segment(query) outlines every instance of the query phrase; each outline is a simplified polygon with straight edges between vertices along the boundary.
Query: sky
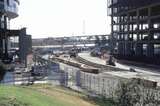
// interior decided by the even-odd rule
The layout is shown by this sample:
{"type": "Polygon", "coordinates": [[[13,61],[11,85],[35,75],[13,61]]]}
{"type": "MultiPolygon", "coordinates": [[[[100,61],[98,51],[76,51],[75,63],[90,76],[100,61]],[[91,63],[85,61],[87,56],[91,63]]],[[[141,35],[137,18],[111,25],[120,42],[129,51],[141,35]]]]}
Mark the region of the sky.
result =
{"type": "Polygon", "coordinates": [[[19,17],[15,19],[11,20],[11,28],[15,29],[17,28],[19,29],[25,27],[27,28],[27,34],[31,34],[33,38],[39,38],[54,37],[73,36],[90,35],[109,34],[110,32],[110,19],[107,15],[107,0],[20,0],[19,13],[19,17]]]}

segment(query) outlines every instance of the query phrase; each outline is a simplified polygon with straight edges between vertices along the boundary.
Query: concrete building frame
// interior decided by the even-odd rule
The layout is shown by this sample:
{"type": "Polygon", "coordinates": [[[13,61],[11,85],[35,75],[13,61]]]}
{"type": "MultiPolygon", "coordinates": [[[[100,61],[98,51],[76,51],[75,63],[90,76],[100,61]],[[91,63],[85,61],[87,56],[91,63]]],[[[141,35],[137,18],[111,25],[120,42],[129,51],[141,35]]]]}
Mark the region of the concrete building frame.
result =
{"type": "Polygon", "coordinates": [[[143,61],[146,61],[151,63],[150,59],[154,59],[156,64],[160,64],[160,60],[159,62],[160,56],[160,1],[158,0],[108,0],[108,15],[111,16],[111,29],[112,41],[114,53],[117,57],[127,59],[143,61]]]}

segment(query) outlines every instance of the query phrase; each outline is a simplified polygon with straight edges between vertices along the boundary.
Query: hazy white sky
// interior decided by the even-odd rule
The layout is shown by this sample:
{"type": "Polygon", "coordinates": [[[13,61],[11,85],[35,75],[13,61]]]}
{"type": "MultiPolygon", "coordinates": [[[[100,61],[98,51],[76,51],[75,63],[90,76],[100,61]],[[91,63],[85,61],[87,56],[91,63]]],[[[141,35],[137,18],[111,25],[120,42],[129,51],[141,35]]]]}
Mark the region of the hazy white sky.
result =
{"type": "Polygon", "coordinates": [[[110,32],[110,19],[107,15],[107,6],[106,1],[108,0],[20,0],[19,15],[19,17],[11,21],[11,28],[18,28],[27,27],[27,33],[32,35],[34,39],[35,38],[42,37],[40,38],[48,37],[69,36],[73,35],[77,36],[79,35],[83,35],[84,30],[83,26],[85,26],[85,35],[104,34],[109,34],[110,32]]]}

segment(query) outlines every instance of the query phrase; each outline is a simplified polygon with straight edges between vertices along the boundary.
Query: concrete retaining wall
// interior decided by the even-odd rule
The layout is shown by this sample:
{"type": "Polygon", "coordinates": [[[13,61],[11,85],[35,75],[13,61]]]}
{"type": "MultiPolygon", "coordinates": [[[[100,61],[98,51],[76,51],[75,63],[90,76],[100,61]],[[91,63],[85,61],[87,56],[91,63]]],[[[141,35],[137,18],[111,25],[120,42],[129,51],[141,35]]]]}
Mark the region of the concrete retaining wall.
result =
{"type": "MultiPolygon", "coordinates": [[[[118,76],[107,73],[102,73],[97,74],[89,73],[84,72],[83,70],[77,67],[64,62],[60,63],[60,70],[61,70],[65,73],[63,77],[65,78],[65,84],[64,84],[66,87],[75,88],[81,89],[81,93],[82,92],[86,93],[92,96],[96,96],[108,98],[111,98],[118,102],[120,104],[117,106],[160,106],[160,88],[158,87],[156,82],[138,78],[128,78],[118,77],[118,76]]],[[[124,70],[109,66],[101,66],[101,68],[102,72],[105,71],[127,71],[125,70],[124,70]]],[[[95,66],[95,67],[100,65],[97,64],[92,64],[91,62],[87,62],[87,61],[80,58],[79,59],[79,60],[88,64],[88,65],[95,66]]]]}
{"type": "Polygon", "coordinates": [[[96,96],[108,98],[111,98],[118,102],[122,103],[120,104],[129,103],[125,105],[118,105],[121,106],[160,106],[160,87],[159,89],[156,85],[156,82],[147,80],[134,78],[130,79],[119,77],[109,74],[104,73],[98,74],[87,73],[82,71],[80,69],[63,64],[63,68],[62,69],[68,76],[66,87],[74,88],[77,87],[80,89],[82,89],[82,92],[86,92],[92,96],[96,96]]]}

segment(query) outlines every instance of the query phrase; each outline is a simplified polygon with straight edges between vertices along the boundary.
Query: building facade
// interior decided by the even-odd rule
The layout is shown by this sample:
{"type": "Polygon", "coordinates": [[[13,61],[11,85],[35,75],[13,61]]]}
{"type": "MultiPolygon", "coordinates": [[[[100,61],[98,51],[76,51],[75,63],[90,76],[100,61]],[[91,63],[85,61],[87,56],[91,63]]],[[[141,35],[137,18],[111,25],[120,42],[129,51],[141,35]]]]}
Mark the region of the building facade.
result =
{"type": "Polygon", "coordinates": [[[9,45],[12,44],[9,42],[14,42],[9,40],[12,38],[18,38],[18,44],[16,48],[18,49],[17,52],[18,58],[19,56],[19,61],[23,63],[26,63],[25,58],[26,58],[29,51],[28,51],[29,49],[27,48],[31,48],[30,44],[28,43],[31,43],[31,36],[28,36],[26,33],[26,28],[18,29],[19,30],[14,30],[10,29],[10,20],[11,20],[18,17],[18,7],[20,4],[19,0],[0,0],[0,56],[1,60],[5,63],[7,62],[8,64],[9,59],[12,60],[11,53],[10,54],[10,49],[13,49],[13,47],[9,45]]]}
{"type": "Polygon", "coordinates": [[[108,0],[108,15],[111,16],[111,24],[112,44],[114,49],[114,53],[117,57],[125,59],[131,59],[131,60],[147,62],[151,63],[153,62],[152,58],[153,59],[155,64],[160,64],[160,13],[160,1],[158,0],[108,0]]]}

